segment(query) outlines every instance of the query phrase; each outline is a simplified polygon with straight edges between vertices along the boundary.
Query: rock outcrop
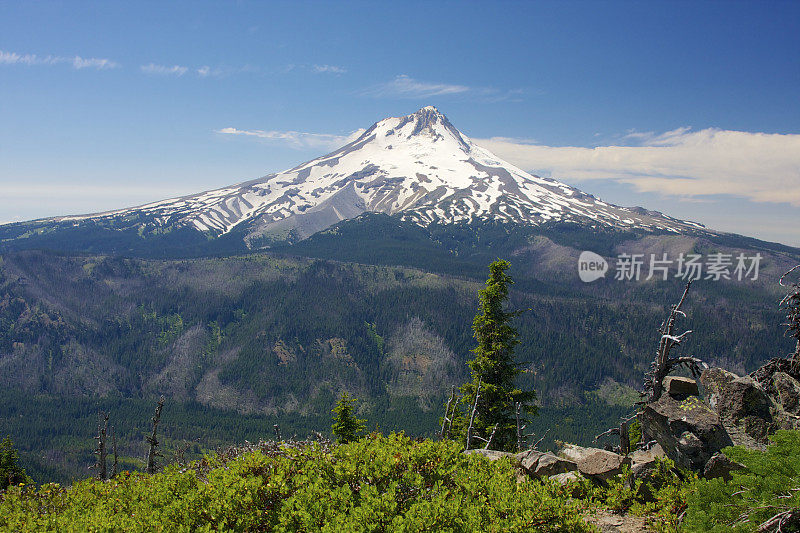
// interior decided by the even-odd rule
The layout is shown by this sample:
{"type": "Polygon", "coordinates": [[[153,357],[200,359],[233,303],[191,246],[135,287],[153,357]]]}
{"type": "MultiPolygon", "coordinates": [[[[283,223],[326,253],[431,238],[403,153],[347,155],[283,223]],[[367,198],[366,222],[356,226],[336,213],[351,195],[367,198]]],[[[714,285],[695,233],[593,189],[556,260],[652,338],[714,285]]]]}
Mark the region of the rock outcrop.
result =
{"type": "Polygon", "coordinates": [[[723,448],[733,444],[717,413],[697,396],[690,396],[680,399],[664,393],[657,401],[647,404],[639,415],[644,435],[657,441],[667,456],[675,462],[677,466],[696,471],[702,471],[706,463],[712,456],[723,448]]]}

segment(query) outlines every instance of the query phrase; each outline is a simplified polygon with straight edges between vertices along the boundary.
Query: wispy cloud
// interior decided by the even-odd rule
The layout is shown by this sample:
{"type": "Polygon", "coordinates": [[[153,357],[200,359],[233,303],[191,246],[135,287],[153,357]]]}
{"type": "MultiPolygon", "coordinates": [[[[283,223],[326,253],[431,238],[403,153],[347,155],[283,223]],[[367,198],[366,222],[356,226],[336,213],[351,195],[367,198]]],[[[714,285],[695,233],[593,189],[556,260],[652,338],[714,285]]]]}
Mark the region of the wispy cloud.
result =
{"type": "Polygon", "coordinates": [[[371,86],[359,92],[361,96],[380,98],[426,98],[440,96],[455,96],[483,102],[514,101],[519,101],[524,93],[523,89],[502,90],[491,87],[479,87],[448,83],[424,81],[415,79],[407,75],[402,74],[387,82],[371,86]]]}
{"type": "Polygon", "coordinates": [[[145,74],[162,75],[166,75],[183,76],[190,69],[187,67],[178,65],[168,66],[151,63],[140,66],[140,70],[145,74]]]}
{"type": "Polygon", "coordinates": [[[723,130],[712,128],[694,131],[687,127],[660,134],[632,132],[625,136],[625,140],[635,142],[634,146],[561,147],[540,145],[507,138],[475,139],[476,143],[526,170],[568,180],[607,180],[633,185],[639,192],[653,192],[678,197],[693,198],[711,195],[730,195],[761,202],[789,203],[800,208],[800,134],[773,134],[723,130]]]}
{"type": "Polygon", "coordinates": [[[399,75],[390,81],[376,85],[367,89],[361,93],[366,96],[382,97],[419,98],[446,95],[461,94],[470,91],[469,87],[463,85],[440,83],[428,82],[416,80],[406,75],[399,75]]]}
{"type": "Polygon", "coordinates": [[[13,65],[26,65],[30,66],[41,65],[71,64],[74,69],[84,69],[88,68],[101,70],[115,68],[121,66],[113,60],[102,58],[84,58],[80,56],[56,56],[52,55],[42,56],[35,54],[21,54],[0,50],[0,64],[13,65]]]}
{"type": "Polygon", "coordinates": [[[323,73],[342,74],[348,71],[344,68],[339,66],[331,65],[323,64],[325,65],[316,65],[316,64],[312,66],[313,71],[317,73],[323,73]]]}
{"type": "Polygon", "coordinates": [[[349,143],[359,137],[366,130],[360,129],[346,135],[325,134],[290,131],[241,130],[231,127],[227,127],[215,131],[219,134],[245,136],[253,137],[268,142],[281,143],[298,149],[307,148],[315,148],[334,149],[349,143]]]}

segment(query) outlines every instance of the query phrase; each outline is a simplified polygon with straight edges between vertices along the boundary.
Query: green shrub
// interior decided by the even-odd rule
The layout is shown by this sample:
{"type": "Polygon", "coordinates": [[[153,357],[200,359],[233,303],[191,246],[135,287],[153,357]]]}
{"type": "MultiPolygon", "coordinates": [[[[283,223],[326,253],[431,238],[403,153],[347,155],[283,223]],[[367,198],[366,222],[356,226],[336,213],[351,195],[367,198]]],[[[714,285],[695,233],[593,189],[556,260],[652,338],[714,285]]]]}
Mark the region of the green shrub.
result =
{"type": "Polygon", "coordinates": [[[375,435],[326,451],[319,445],[249,453],[230,459],[220,456],[208,457],[187,468],[172,466],[155,475],[124,473],[109,481],[85,480],[66,489],[57,485],[14,487],[0,496],[0,529],[17,531],[62,530],[115,530],[352,531],[590,531],[581,518],[582,504],[567,500],[554,484],[529,481],[517,483],[513,465],[506,459],[492,463],[479,456],[462,454],[460,445],[451,442],[413,441],[399,433],[386,436],[375,435]]]}
{"type": "Polygon", "coordinates": [[[761,523],[782,511],[800,508],[800,438],[800,431],[780,430],[770,437],[771,443],[764,453],[740,447],[726,448],[723,452],[731,459],[745,466],[744,470],[731,472],[732,480],[726,483],[721,478],[695,481],[689,488],[688,508],[686,514],[685,526],[688,531],[755,531],[761,523]]]}

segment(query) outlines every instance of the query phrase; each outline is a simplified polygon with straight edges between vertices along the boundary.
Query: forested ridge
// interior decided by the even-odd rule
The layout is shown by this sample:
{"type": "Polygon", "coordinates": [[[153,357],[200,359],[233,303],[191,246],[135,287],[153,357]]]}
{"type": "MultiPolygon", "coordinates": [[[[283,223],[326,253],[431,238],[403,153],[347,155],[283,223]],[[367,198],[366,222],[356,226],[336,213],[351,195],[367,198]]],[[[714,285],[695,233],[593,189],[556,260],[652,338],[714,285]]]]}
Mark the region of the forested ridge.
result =
{"type": "MultiPolygon", "coordinates": [[[[505,226],[418,229],[405,226],[392,217],[372,216],[341,224],[296,245],[247,255],[180,259],[149,259],[27,251],[4,254],[0,266],[0,378],[4,390],[0,432],[13,434],[25,461],[54,479],[73,478],[91,459],[93,421],[98,407],[110,412],[134,466],[153,399],[165,393],[164,430],[170,443],[190,441],[194,451],[263,436],[277,422],[288,435],[323,428],[339,392],[346,389],[362,400],[359,416],[366,418],[370,429],[402,429],[414,435],[431,435],[435,428],[451,385],[464,382],[473,341],[470,326],[488,261],[502,254],[510,257],[515,284],[510,304],[525,311],[515,320],[521,342],[515,353],[523,371],[519,385],[536,390],[542,409],[533,423],[537,431],[552,428],[547,438],[585,442],[629,407],[654,350],[655,330],[682,281],[625,283],[606,279],[590,286],[574,280],[576,250],[584,246],[606,254],[633,241],[648,249],[689,246],[700,251],[718,249],[724,244],[674,236],[652,237],[551,228],[536,234],[505,226]],[[70,455],[59,468],[47,456],[70,455]]],[[[782,336],[777,292],[769,276],[791,260],[786,251],[764,247],[766,265],[759,284],[698,283],[686,310],[692,318],[692,352],[720,365],[746,371],[792,348],[782,336]]]]}

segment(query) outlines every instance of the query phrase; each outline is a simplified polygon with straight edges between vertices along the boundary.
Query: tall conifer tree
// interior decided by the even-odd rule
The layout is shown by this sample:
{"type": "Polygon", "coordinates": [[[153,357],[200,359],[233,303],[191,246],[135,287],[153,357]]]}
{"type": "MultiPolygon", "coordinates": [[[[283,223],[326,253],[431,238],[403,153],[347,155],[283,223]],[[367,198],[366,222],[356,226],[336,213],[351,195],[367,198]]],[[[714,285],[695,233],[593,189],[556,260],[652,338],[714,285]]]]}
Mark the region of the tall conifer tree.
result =
{"type": "Polygon", "coordinates": [[[515,405],[519,402],[529,414],[534,414],[535,391],[521,391],[515,384],[516,377],[521,373],[514,360],[514,349],[518,342],[518,332],[510,323],[520,311],[508,311],[504,309],[513,279],[505,271],[511,266],[507,260],[497,260],[489,265],[490,274],[485,287],[479,293],[479,313],[475,316],[472,329],[478,345],[472,350],[475,356],[469,363],[473,379],[461,387],[463,404],[467,409],[467,420],[475,402],[475,397],[480,381],[480,389],[473,426],[473,434],[487,438],[497,426],[491,445],[492,449],[512,449],[516,444],[516,428],[515,405]]]}

